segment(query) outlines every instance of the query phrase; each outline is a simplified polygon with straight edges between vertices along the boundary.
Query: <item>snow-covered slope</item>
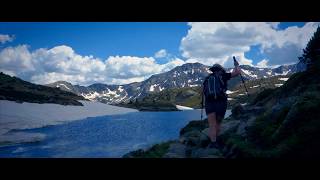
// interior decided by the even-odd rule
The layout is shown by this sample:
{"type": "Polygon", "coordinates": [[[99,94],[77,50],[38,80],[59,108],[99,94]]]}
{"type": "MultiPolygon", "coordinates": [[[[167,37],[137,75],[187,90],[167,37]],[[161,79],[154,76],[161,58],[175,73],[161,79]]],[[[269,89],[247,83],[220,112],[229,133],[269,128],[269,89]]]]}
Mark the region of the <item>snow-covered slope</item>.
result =
{"type": "Polygon", "coordinates": [[[179,110],[192,110],[194,109],[189,107],[178,105],[176,105],[176,108],[179,110]]]}
{"type": "Polygon", "coordinates": [[[22,129],[37,128],[50,125],[54,125],[72,121],[84,119],[88,117],[94,117],[98,116],[119,114],[133,112],[137,112],[137,110],[133,109],[114,106],[105,104],[99,102],[79,101],[85,106],[67,106],[55,104],[22,103],[17,103],[12,101],[0,100],[0,142],[9,142],[12,140],[19,140],[24,142],[29,141],[33,141],[40,137],[40,136],[29,135],[25,133],[15,134],[17,133],[13,133],[5,134],[13,129],[22,129]]]}

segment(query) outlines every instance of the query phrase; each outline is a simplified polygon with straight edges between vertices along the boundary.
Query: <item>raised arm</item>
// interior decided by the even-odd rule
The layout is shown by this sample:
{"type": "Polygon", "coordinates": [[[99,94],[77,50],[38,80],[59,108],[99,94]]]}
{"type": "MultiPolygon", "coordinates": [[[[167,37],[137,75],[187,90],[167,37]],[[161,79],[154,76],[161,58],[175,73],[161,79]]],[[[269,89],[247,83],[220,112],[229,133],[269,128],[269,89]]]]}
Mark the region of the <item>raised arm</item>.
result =
{"type": "Polygon", "coordinates": [[[241,72],[241,70],[239,66],[236,66],[233,70],[231,74],[231,77],[235,77],[239,75],[241,72]]]}

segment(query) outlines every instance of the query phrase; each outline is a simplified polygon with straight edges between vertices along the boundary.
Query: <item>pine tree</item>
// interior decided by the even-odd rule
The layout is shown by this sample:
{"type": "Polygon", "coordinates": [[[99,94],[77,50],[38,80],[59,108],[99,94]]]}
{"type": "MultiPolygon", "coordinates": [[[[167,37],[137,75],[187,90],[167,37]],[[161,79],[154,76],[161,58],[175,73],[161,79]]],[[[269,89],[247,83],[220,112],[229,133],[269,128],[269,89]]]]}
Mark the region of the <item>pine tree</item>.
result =
{"type": "Polygon", "coordinates": [[[306,47],[303,51],[303,55],[300,57],[299,58],[300,61],[306,64],[308,69],[314,68],[315,67],[319,65],[320,57],[320,26],[318,26],[318,27],[312,38],[311,38],[306,47]]]}

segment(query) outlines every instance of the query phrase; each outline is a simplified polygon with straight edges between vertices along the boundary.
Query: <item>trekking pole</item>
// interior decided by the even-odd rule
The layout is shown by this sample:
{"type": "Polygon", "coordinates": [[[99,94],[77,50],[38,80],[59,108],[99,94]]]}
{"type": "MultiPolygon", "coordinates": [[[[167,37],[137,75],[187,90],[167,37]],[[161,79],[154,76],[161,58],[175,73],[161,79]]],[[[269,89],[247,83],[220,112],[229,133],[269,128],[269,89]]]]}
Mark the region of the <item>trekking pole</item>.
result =
{"type": "MultiPolygon", "coordinates": [[[[247,89],[243,78],[241,74],[241,73],[240,71],[240,76],[243,84],[245,88],[246,92],[249,98],[249,94],[247,89]]],[[[235,67],[239,66],[239,64],[235,57],[233,55],[234,65],[235,67]]]]}

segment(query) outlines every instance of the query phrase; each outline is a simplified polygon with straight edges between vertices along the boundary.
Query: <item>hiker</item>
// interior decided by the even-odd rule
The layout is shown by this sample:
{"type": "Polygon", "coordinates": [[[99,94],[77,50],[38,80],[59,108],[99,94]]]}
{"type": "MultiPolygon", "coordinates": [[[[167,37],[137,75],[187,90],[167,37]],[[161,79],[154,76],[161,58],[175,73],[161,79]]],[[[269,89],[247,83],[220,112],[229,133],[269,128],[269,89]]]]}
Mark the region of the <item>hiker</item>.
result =
{"type": "Polygon", "coordinates": [[[207,76],[204,81],[203,86],[202,105],[204,99],[205,105],[205,109],[208,120],[209,126],[209,130],[208,135],[211,141],[207,148],[221,148],[221,141],[218,136],[220,129],[220,124],[225,115],[227,107],[227,96],[226,92],[227,88],[227,81],[234,77],[238,76],[241,71],[238,65],[234,67],[232,73],[227,73],[222,66],[218,64],[214,64],[209,70],[213,72],[207,76]]]}

